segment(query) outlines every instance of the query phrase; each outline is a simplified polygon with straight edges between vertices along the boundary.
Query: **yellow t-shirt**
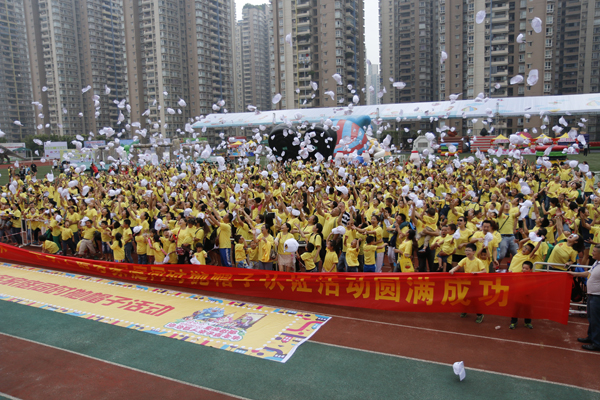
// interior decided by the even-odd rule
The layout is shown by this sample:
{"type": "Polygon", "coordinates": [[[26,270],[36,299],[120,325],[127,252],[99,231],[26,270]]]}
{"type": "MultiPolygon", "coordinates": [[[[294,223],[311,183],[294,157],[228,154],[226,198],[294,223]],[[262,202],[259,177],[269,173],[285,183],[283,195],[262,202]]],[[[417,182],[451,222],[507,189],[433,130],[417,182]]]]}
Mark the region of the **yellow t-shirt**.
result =
{"type": "Polygon", "coordinates": [[[358,267],[359,265],[358,256],[359,248],[348,247],[346,250],[346,260],[349,267],[358,267]]]}
{"type": "Polygon", "coordinates": [[[459,248],[459,245],[464,244],[469,242],[469,239],[472,234],[472,231],[468,229],[462,230],[462,232],[459,228],[458,232],[460,232],[460,239],[455,240],[456,250],[455,254],[458,255],[465,255],[465,247],[459,248]]]}
{"type": "Polygon", "coordinates": [[[325,259],[323,262],[323,272],[336,272],[337,268],[338,261],[338,256],[336,252],[334,251],[327,250],[326,254],[325,259]]]}
{"type": "Polygon", "coordinates": [[[278,240],[279,240],[278,244],[277,253],[283,255],[288,255],[293,253],[288,253],[284,251],[284,245],[286,241],[290,239],[294,239],[294,235],[288,232],[287,234],[283,234],[281,231],[277,236],[278,240]]]}
{"type": "Polygon", "coordinates": [[[224,249],[230,249],[231,247],[231,225],[228,223],[221,222],[219,227],[218,230],[218,238],[219,248],[224,249]]]}
{"type": "Polygon", "coordinates": [[[120,246],[119,245],[118,241],[114,240],[110,247],[113,251],[114,259],[116,261],[123,261],[125,258],[124,243],[122,247],[120,246]]]}
{"type": "Polygon", "coordinates": [[[65,227],[61,228],[61,239],[64,241],[66,241],[73,237],[73,232],[70,228],[63,228],[65,227]]]}
{"type": "Polygon", "coordinates": [[[548,263],[556,263],[562,265],[553,265],[552,267],[566,272],[567,268],[563,266],[568,262],[575,262],[578,252],[571,247],[565,242],[561,242],[556,245],[553,250],[548,260],[548,263]]]}
{"type": "Polygon", "coordinates": [[[305,262],[304,263],[306,271],[311,271],[315,269],[316,267],[312,253],[306,252],[301,255],[301,259],[305,262]]]}
{"type": "Polygon", "coordinates": [[[238,243],[235,246],[235,257],[236,263],[242,261],[246,259],[246,252],[244,246],[244,244],[238,243]]]}
{"type": "Polygon", "coordinates": [[[147,244],[146,239],[141,233],[136,236],[135,237],[135,241],[137,245],[136,248],[136,253],[139,255],[146,255],[147,253],[147,244]]]}
{"type": "Polygon", "coordinates": [[[533,262],[529,254],[527,255],[523,254],[522,251],[518,251],[516,255],[513,256],[511,263],[508,270],[510,272],[522,272],[522,266],[525,261],[529,261],[533,262]]]}
{"type": "Polygon", "coordinates": [[[471,273],[475,272],[486,271],[486,266],[483,261],[477,258],[470,260],[466,257],[465,258],[461,260],[458,264],[458,266],[463,268],[465,273],[471,273]]]}
{"type": "Polygon", "coordinates": [[[202,251],[200,252],[196,252],[194,255],[195,257],[201,265],[206,265],[206,259],[207,255],[206,251],[202,251]]]}
{"type": "Polygon", "coordinates": [[[47,252],[51,254],[56,254],[59,250],[59,248],[57,244],[53,241],[46,240],[43,244],[43,247],[46,251],[47,252]]]}
{"type": "Polygon", "coordinates": [[[365,265],[375,265],[376,263],[375,254],[377,250],[377,246],[375,245],[364,245],[363,249],[364,255],[364,261],[365,265]]]}
{"type": "MultiPolygon", "coordinates": [[[[269,262],[270,260],[270,254],[274,241],[273,237],[270,234],[269,236],[265,238],[265,241],[261,240],[258,247],[259,249],[259,261],[264,262],[269,262]]],[[[262,233],[260,236],[259,234],[259,239],[263,238],[262,237],[262,233]]]]}

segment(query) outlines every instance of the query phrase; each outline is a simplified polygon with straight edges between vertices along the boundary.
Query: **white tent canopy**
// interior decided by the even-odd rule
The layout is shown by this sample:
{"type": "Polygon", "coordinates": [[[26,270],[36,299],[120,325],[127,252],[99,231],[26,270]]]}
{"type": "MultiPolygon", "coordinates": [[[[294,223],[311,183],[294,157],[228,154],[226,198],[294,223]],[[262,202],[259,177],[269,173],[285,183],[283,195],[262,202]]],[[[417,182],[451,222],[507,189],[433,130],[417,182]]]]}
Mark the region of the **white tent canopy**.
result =
{"type": "Polygon", "coordinates": [[[480,118],[489,116],[514,117],[526,114],[534,115],[591,115],[600,113],[600,93],[573,95],[499,98],[492,98],[478,101],[472,100],[443,101],[435,102],[390,104],[367,106],[354,106],[351,110],[347,107],[317,108],[222,114],[210,114],[193,124],[192,128],[241,127],[278,124],[280,123],[305,121],[311,123],[318,123],[326,119],[341,118],[348,116],[368,115],[371,119],[392,120],[409,120],[437,118],[480,118]]]}

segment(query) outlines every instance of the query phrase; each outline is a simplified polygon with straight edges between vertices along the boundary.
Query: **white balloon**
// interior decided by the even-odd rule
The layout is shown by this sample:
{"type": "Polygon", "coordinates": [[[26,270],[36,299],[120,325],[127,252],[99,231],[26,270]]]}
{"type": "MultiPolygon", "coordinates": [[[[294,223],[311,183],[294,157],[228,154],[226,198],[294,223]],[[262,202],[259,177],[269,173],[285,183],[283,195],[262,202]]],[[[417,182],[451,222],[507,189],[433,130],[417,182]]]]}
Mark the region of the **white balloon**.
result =
{"type": "Polygon", "coordinates": [[[510,81],[511,86],[512,85],[514,84],[518,84],[522,83],[524,79],[523,78],[521,75],[515,75],[517,76],[512,77],[510,81]]]}
{"type": "Polygon", "coordinates": [[[278,102],[282,99],[282,95],[278,93],[276,94],[275,94],[272,100],[272,103],[275,104],[280,103],[278,102]]]}
{"type": "Polygon", "coordinates": [[[476,23],[479,24],[483,23],[485,19],[486,15],[486,11],[484,10],[480,10],[482,11],[477,12],[476,17],[476,23]]]}
{"type": "Polygon", "coordinates": [[[532,19],[531,24],[531,25],[533,29],[536,33],[541,33],[542,29],[542,21],[540,18],[536,17],[532,19]]]}

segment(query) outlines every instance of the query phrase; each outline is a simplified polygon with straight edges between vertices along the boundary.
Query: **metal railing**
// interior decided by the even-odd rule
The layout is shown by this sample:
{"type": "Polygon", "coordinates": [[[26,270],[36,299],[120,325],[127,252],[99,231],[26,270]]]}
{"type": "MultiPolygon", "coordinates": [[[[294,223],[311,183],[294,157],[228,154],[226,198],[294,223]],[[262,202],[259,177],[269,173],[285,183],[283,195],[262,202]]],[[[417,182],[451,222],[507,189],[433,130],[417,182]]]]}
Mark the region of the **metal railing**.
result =
{"type": "MultiPolygon", "coordinates": [[[[565,270],[549,269],[553,266],[558,267],[565,267],[565,264],[556,263],[540,262],[535,262],[533,266],[533,271],[539,271],[564,273],[568,272],[565,270]],[[537,266],[542,266],[542,268],[538,269],[537,266]]],[[[570,302],[571,309],[570,310],[570,314],[587,314],[587,304],[582,302],[578,303],[570,302]]],[[[593,266],[587,265],[572,264],[570,267],[579,267],[585,269],[591,269],[593,266]]]]}

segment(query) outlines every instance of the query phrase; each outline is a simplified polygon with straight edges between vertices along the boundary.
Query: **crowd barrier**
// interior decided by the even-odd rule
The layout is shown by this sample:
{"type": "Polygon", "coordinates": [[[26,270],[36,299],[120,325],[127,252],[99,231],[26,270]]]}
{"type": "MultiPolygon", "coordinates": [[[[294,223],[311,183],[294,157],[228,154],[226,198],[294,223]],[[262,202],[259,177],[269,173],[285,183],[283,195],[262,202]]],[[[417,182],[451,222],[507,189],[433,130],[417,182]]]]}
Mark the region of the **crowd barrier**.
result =
{"type": "MultiPolygon", "coordinates": [[[[541,266],[544,267],[539,269],[542,271],[556,273],[562,273],[566,275],[566,271],[556,270],[549,269],[554,266],[564,267],[564,264],[543,262],[535,262],[534,265],[534,270],[537,270],[537,266],[541,266]]],[[[570,313],[582,315],[587,314],[587,304],[584,302],[574,302],[570,301],[570,313]]],[[[585,265],[574,264],[570,266],[574,268],[578,267],[585,269],[591,269],[591,266],[585,265]]]]}
{"type": "Polygon", "coordinates": [[[240,295],[383,310],[423,312],[470,313],[479,313],[522,318],[549,319],[563,324],[567,324],[572,280],[567,275],[542,272],[533,274],[471,274],[459,273],[452,275],[445,273],[294,273],[209,266],[164,264],[160,265],[145,265],[107,262],[39,253],[0,243],[0,259],[12,263],[59,270],[117,280],[133,282],[138,286],[158,284],[240,295]]]}

